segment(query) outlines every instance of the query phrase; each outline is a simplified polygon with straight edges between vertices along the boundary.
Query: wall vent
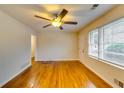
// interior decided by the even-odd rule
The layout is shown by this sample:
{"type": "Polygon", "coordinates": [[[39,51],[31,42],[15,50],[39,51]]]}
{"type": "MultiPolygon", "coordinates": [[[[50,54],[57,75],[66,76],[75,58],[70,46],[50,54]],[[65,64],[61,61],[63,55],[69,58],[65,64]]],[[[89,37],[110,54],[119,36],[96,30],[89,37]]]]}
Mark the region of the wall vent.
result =
{"type": "Polygon", "coordinates": [[[114,79],[114,83],[120,87],[123,88],[124,86],[123,82],[120,81],[116,79],[114,79]]]}

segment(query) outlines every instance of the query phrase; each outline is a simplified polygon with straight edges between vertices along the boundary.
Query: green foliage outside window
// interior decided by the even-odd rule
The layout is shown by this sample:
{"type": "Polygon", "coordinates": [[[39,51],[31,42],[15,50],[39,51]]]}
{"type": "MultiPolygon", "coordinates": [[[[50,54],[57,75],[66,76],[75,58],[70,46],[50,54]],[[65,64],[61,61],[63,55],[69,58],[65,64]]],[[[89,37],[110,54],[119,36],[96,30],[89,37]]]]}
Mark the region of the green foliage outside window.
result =
{"type": "Polygon", "coordinates": [[[114,43],[116,44],[112,44],[107,47],[107,51],[120,53],[124,53],[124,44],[122,43],[114,43]]]}

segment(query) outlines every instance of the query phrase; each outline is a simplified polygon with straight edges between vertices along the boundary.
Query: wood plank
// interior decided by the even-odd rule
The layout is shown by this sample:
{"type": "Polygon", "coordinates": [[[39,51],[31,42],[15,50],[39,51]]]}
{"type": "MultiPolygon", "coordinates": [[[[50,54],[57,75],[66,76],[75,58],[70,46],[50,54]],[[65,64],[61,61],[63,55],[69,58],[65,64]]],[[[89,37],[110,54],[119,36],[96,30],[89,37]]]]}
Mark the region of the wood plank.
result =
{"type": "Polygon", "coordinates": [[[4,84],[3,88],[86,88],[93,87],[106,88],[110,88],[111,86],[104,81],[91,71],[78,61],[60,61],[61,62],[57,61],[51,63],[49,62],[46,64],[45,64],[41,62],[34,62],[33,60],[32,65],[32,67],[31,67],[15,78],[9,82],[5,85],[4,84]]]}

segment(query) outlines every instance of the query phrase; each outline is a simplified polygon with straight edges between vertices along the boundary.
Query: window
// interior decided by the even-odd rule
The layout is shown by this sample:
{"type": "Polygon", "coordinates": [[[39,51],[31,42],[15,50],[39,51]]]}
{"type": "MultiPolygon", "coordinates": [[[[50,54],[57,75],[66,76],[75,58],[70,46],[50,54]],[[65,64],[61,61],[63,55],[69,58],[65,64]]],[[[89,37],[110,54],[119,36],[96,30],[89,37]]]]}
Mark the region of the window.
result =
{"type": "Polygon", "coordinates": [[[91,55],[97,57],[98,57],[98,30],[97,29],[95,30],[90,32],[89,35],[89,47],[90,45],[89,50],[89,55],[91,55]]]}
{"type": "Polygon", "coordinates": [[[119,65],[124,66],[124,18],[123,18],[121,19],[120,19],[116,21],[104,26],[100,28],[97,29],[99,30],[96,30],[89,32],[89,55],[95,56],[96,57],[100,59],[107,60],[105,61],[109,62],[119,65]]]}

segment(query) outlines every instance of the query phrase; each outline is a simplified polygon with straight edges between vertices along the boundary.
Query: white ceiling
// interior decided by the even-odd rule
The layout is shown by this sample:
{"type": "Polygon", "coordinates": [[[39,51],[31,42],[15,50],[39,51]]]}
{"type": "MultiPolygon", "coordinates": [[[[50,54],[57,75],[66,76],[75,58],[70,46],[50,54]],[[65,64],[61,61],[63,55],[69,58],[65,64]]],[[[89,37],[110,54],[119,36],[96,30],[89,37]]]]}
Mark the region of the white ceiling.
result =
{"type": "Polygon", "coordinates": [[[18,4],[12,5],[12,4],[10,5],[0,5],[0,9],[7,13],[9,15],[20,21],[37,31],[54,30],[58,30],[59,32],[59,29],[52,26],[51,26],[47,28],[42,28],[42,26],[49,24],[49,21],[44,20],[40,19],[34,17],[34,15],[42,15],[40,16],[52,19],[53,17],[53,15],[51,14],[58,13],[64,8],[69,11],[67,15],[63,18],[63,20],[68,21],[77,21],[78,23],[78,25],[63,25],[64,31],[78,31],[79,29],[95,19],[103,14],[110,9],[116,5],[108,4],[102,4],[94,10],[91,10],[92,4],[53,4],[34,4],[18,4]]]}

